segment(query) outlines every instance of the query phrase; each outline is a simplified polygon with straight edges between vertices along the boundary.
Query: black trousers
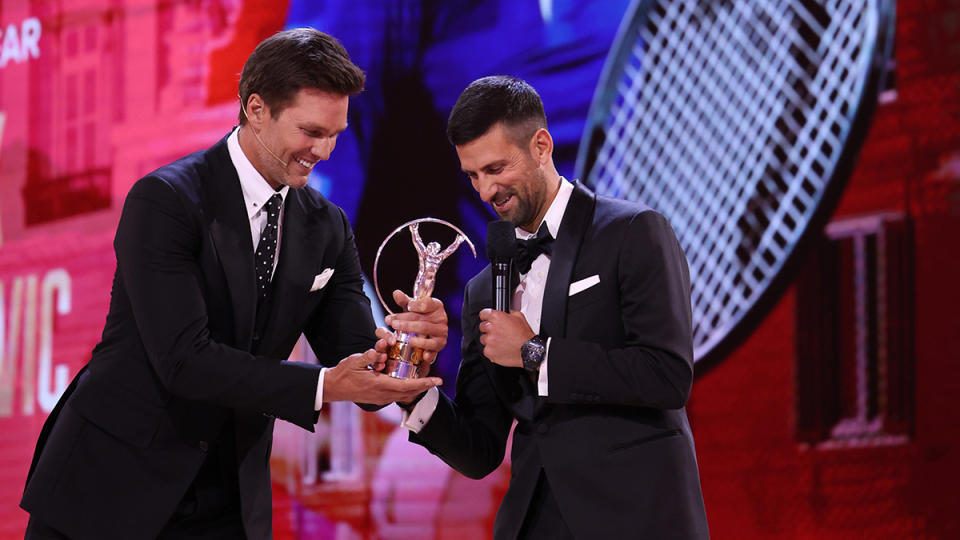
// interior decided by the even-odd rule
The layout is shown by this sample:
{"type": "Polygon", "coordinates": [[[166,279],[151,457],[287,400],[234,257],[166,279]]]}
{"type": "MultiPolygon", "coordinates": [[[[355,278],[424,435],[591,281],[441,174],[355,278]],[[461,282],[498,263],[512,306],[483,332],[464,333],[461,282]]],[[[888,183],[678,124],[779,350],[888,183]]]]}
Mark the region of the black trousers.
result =
{"type": "Polygon", "coordinates": [[[242,522],[235,450],[233,421],[228,419],[219,437],[213,443],[206,460],[172,516],[156,540],[202,539],[207,540],[242,540],[246,538],[242,522]]]}
{"type": "MultiPolygon", "coordinates": [[[[179,540],[183,539],[208,540],[241,540],[246,539],[239,512],[233,515],[205,516],[195,513],[184,516],[174,516],[157,538],[161,540],[179,540]]],[[[71,540],[68,536],[63,534],[31,515],[24,536],[24,540],[71,540]]]]}
{"type": "Polygon", "coordinates": [[[543,470],[541,469],[536,487],[521,528],[518,538],[522,540],[575,540],[563,518],[543,470]]]}
{"type": "MultiPolygon", "coordinates": [[[[235,452],[233,421],[228,419],[218,439],[212,442],[209,454],[194,480],[179,503],[175,511],[157,537],[158,540],[181,540],[185,539],[208,540],[246,540],[242,522],[235,452]]],[[[69,537],[31,515],[25,535],[25,540],[69,540],[69,537]]],[[[109,530],[109,525],[105,523],[105,527],[109,530]]]]}

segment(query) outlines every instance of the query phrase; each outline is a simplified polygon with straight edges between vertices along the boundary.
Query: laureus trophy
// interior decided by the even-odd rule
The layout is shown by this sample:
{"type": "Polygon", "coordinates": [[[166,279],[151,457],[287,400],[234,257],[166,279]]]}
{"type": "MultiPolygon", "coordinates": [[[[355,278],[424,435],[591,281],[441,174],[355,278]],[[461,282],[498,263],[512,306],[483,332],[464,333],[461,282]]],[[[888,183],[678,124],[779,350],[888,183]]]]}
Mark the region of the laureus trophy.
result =
{"type": "MultiPolygon", "coordinates": [[[[431,296],[435,285],[436,275],[439,265],[465,242],[476,258],[476,250],[466,234],[457,227],[441,219],[427,217],[410,221],[398,227],[386,237],[379,247],[375,259],[373,275],[374,286],[377,296],[387,313],[394,314],[384,300],[380,292],[378,282],[378,265],[382,251],[389,241],[399,232],[406,228],[410,232],[413,244],[419,256],[419,270],[414,284],[412,299],[418,299],[431,296]],[[419,233],[419,225],[426,222],[437,223],[449,227],[457,233],[456,239],[445,249],[441,249],[441,245],[434,241],[425,244],[419,233]]],[[[409,345],[410,338],[417,334],[395,331],[396,343],[388,349],[385,372],[392,377],[402,379],[413,379],[419,377],[419,366],[423,359],[423,349],[409,345]]]]}

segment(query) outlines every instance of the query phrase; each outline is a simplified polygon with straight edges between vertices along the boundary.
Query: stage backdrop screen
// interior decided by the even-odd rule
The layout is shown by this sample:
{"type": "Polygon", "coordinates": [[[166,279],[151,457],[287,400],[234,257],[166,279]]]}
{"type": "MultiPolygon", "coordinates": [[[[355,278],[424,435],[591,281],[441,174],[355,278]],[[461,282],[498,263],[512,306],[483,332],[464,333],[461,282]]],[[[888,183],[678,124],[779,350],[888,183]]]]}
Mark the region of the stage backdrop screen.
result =
{"type": "MultiPolygon", "coordinates": [[[[586,117],[604,62],[628,6],[627,0],[495,0],[486,2],[247,0],[89,0],[58,2],[20,0],[0,3],[0,538],[21,538],[28,515],[17,507],[40,427],[71,379],[86,362],[103,329],[115,267],[112,238],[127,190],[136,180],[159,166],[221,140],[238,121],[237,81],[243,62],[259,41],[283,28],[308,25],[338,36],[367,76],[366,91],[351,100],[348,131],[341,136],[331,160],[316,166],[310,183],[345,210],[355,227],[362,264],[369,276],[378,244],[397,224],[428,215],[457,223],[482,247],[486,222],[494,217],[473,191],[444,135],[446,116],[459,93],[471,80],[494,73],[524,77],[541,92],[556,146],[555,157],[560,172],[571,179],[586,117]]],[[[274,525],[277,538],[490,538],[493,516],[509,477],[509,462],[482,481],[467,480],[407,440],[395,407],[370,415],[348,403],[325,408],[315,435],[278,421],[272,458],[275,506],[274,525]]],[[[451,394],[459,360],[459,310],[464,282],[487,263],[460,252],[442,267],[436,291],[450,311],[451,333],[437,368],[451,394]]],[[[411,253],[398,255],[384,286],[409,289],[417,269],[411,253]]],[[[308,347],[297,346],[294,360],[315,361],[308,347]]]]}

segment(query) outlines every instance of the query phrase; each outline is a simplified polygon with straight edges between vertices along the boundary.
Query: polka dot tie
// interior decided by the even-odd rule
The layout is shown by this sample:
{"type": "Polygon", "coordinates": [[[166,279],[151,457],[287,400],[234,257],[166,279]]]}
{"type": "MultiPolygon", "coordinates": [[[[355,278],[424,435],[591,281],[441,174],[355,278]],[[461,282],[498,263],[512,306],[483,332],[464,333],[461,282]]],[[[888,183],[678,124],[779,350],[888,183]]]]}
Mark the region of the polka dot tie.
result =
{"type": "Polygon", "coordinates": [[[267,213],[267,223],[261,234],[255,256],[258,299],[263,300],[268,294],[277,247],[279,214],[282,204],[282,198],[280,194],[275,194],[269,199],[264,208],[267,213]]]}

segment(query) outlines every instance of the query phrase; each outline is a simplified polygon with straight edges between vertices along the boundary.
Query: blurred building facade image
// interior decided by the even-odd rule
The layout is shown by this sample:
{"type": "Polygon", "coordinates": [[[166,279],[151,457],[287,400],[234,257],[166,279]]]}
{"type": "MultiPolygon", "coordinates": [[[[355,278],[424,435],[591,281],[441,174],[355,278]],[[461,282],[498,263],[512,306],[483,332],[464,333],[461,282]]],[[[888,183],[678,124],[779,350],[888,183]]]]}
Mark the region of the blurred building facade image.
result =
{"type": "MultiPolygon", "coordinates": [[[[731,37],[757,25],[776,27],[769,13],[812,13],[808,26],[784,20],[815,51],[828,51],[817,59],[844,80],[857,74],[833,61],[818,25],[865,5],[884,15],[877,54],[863,63],[874,77],[835,110],[857,118],[837,139],[844,147],[799,146],[790,122],[775,125],[784,134],[783,172],[813,153],[842,155],[829,170],[811,169],[831,183],[809,223],[787,218],[797,235],[780,242],[784,260],[767,288],[699,362],[688,412],[694,435],[708,521],[713,538],[960,538],[955,491],[960,484],[960,352],[954,341],[960,330],[960,142],[960,0],[733,2],[535,0],[472,2],[417,0],[306,1],[302,0],[20,0],[0,2],[0,539],[21,538],[29,516],[18,505],[40,427],[69,382],[87,360],[103,328],[115,266],[113,237],[125,195],[134,181],[165,163],[217,142],[237,123],[237,83],[243,62],[259,41],[284,28],[310,25],[338,37],[367,75],[367,89],[350,102],[350,124],[330,161],[317,166],[310,183],[347,212],[356,232],[362,267],[369,279],[379,242],[400,223],[428,215],[456,223],[481,245],[491,212],[475,195],[444,135],[445,120],[461,89],[480,76],[504,73],[527,79],[543,97],[561,175],[600,179],[603,148],[592,132],[607,125],[597,112],[631,23],[642,19],[643,54],[656,50],[654,38],[675,44],[686,30],[666,23],[674,6],[682,16],[716,25],[714,49],[750,50],[731,37]]],[[[469,480],[408,440],[395,405],[370,414],[347,402],[323,409],[315,434],[278,421],[272,457],[275,538],[334,539],[491,538],[497,508],[510,480],[510,459],[483,480],[469,480]]],[[[444,266],[436,290],[449,312],[452,332],[435,368],[452,394],[458,365],[463,284],[487,263],[458,256],[444,266]]],[[[641,154],[669,155],[674,118],[688,118],[683,111],[667,105],[656,109],[636,106],[631,113],[665,129],[662,136],[643,127],[631,135],[641,154]]],[[[681,47],[670,60],[649,68],[643,58],[631,69],[686,93],[694,84],[674,75],[693,68],[681,47]]],[[[699,225],[690,228],[687,258],[701,257],[700,276],[725,270],[699,225]]],[[[719,171],[713,183],[688,195],[706,208],[718,197],[727,178],[719,171]]],[[[682,182],[652,159],[639,158],[666,187],[682,182]]],[[[398,270],[385,287],[409,288],[416,264],[398,270]]],[[[750,205],[740,222],[770,228],[769,220],[750,205]]],[[[291,359],[316,361],[303,339],[291,359]]],[[[681,210],[672,213],[652,202],[682,233],[681,210]]],[[[763,186],[769,167],[757,183],[761,196],[781,197],[763,186]]],[[[619,186],[612,189],[625,198],[644,194],[619,186]]],[[[812,86],[805,91],[818,100],[831,95],[812,86]]],[[[807,114],[796,125],[817,125],[818,116],[807,114]]],[[[772,114],[776,106],[763,101],[755,109],[772,114]]],[[[750,146],[761,154],[777,153],[760,143],[750,146]]],[[[802,190],[783,180],[783,194],[802,190]]],[[[737,91],[744,104],[759,97],[737,91]]]]}

